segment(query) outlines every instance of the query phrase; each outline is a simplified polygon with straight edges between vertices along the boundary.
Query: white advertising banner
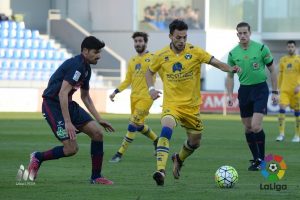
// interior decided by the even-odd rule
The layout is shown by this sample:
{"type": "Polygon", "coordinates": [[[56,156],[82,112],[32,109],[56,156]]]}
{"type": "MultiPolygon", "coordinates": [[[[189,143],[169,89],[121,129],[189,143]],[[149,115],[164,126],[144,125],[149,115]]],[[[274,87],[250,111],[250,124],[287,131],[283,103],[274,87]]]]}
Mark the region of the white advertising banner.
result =
{"type": "Polygon", "coordinates": [[[0,101],[0,112],[37,112],[37,106],[39,102],[39,91],[38,89],[24,88],[0,88],[0,92],[1,96],[0,101]]]}

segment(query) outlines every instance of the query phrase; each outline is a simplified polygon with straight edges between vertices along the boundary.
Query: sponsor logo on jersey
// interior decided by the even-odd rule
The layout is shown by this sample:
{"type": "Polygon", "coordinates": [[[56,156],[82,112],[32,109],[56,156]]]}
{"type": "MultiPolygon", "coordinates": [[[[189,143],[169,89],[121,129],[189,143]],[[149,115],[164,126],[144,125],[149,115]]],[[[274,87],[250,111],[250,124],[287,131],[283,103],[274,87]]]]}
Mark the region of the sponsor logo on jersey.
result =
{"type": "Polygon", "coordinates": [[[81,75],[81,73],[80,72],[76,70],[74,74],[73,79],[74,81],[78,81],[81,75]]]}

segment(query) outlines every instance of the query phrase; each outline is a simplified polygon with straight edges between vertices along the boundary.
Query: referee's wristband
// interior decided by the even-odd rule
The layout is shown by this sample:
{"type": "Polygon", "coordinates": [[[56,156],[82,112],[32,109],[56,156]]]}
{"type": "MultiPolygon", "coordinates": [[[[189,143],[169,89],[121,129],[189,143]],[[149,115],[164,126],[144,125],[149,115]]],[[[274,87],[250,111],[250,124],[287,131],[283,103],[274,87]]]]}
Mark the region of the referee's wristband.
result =
{"type": "Polygon", "coordinates": [[[278,95],[280,93],[278,91],[274,90],[270,93],[278,95]]]}
{"type": "Polygon", "coordinates": [[[154,86],[150,86],[148,90],[150,93],[151,90],[155,90],[155,87],[154,86]]]}

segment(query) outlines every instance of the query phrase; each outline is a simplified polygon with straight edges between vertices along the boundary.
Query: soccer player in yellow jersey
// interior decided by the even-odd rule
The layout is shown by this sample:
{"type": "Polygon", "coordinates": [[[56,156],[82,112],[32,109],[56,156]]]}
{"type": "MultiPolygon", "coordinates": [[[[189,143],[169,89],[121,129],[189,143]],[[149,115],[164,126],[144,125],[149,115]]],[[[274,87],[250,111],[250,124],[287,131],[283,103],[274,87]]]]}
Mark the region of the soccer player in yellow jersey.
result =
{"type": "Polygon", "coordinates": [[[299,134],[300,136],[300,77],[300,57],[296,53],[296,42],[292,40],[287,42],[287,50],[288,54],[280,59],[279,68],[278,80],[278,84],[280,92],[279,103],[280,108],[278,117],[279,123],[279,135],[276,139],[276,141],[283,141],[285,136],[285,114],[287,106],[289,106],[294,110],[295,122],[296,126],[295,127],[295,135],[291,142],[300,142],[299,134]]]}
{"type": "Polygon", "coordinates": [[[164,185],[165,172],[169,151],[169,144],[174,128],[178,122],[186,129],[187,139],[184,143],[180,151],[172,156],[173,164],[173,175],[176,180],[180,175],[180,170],[186,158],[190,156],[200,145],[201,136],[203,128],[199,109],[201,101],[200,90],[200,83],[201,63],[207,63],[226,72],[234,72],[239,71],[239,67],[232,68],[228,65],[218,60],[202,49],[187,43],[187,34],[188,26],[184,21],[176,19],[169,26],[170,32],[169,37],[172,43],[154,54],[153,60],[146,74],[146,79],[152,99],[157,99],[160,95],[160,91],[156,90],[153,85],[153,77],[156,72],[160,71],[159,73],[163,81],[163,93],[164,91],[162,118],[161,119],[162,128],[157,147],[157,171],[153,174],[153,178],[159,186],[164,185]]]}
{"type": "Polygon", "coordinates": [[[132,37],[134,41],[134,47],[137,53],[137,55],[131,58],[129,62],[128,68],[125,80],[124,80],[110,96],[110,98],[113,102],[116,94],[122,91],[131,85],[131,116],[127,131],[120,148],[110,161],[114,163],[119,162],[121,158],[127,149],[130,143],[132,143],[135,137],[137,131],[141,133],[153,141],[155,150],[158,139],[157,135],[145,124],[144,124],[146,116],[149,114],[149,111],[153,103],[153,101],[148,92],[148,88],[146,83],[145,76],[146,71],[149,65],[152,60],[153,54],[149,53],[147,50],[148,34],[143,32],[135,32],[132,37]]]}

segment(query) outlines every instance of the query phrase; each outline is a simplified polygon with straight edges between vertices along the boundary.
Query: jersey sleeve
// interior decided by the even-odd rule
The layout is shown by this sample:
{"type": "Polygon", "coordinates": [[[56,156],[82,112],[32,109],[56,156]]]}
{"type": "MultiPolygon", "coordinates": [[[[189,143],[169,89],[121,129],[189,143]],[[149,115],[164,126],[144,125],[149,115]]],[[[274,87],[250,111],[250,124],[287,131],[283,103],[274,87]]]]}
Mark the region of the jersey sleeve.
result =
{"type": "Polygon", "coordinates": [[[149,70],[155,73],[160,70],[161,66],[161,61],[160,61],[161,59],[159,55],[153,55],[152,61],[151,62],[149,66],[149,70]]]}
{"type": "Polygon", "coordinates": [[[130,61],[128,67],[125,79],[117,88],[120,92],[127,88],[132,82],[132,61],[130,61]]]}
{"type": "Polygon", "coordinates": [[[196,53],[197,54],[199,59],[201,63],[205,63],[208,64],[212,58],[212,55],[211,55],[207,52],[201,48],[200,47],[196,47],[195,49],[196,53]]]}
{"type": "Polygon", "coordinates": [[[73,86],[75,86],[79,81],[82,76],[84,76],[84,71],[81,66],[76,67],[74,66],[70,66],[64,77],[64,80],[68,82],[73,86]]]}
{"type": "Polygon", "coordinates": [[[268,64],[272,62],[273,58],[273,57],[269,48],[265,45],[262,47],[262,58],[265,64],[268,64]]]}

